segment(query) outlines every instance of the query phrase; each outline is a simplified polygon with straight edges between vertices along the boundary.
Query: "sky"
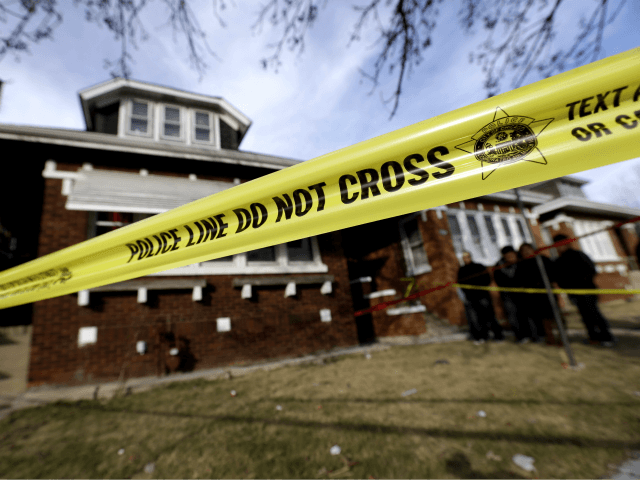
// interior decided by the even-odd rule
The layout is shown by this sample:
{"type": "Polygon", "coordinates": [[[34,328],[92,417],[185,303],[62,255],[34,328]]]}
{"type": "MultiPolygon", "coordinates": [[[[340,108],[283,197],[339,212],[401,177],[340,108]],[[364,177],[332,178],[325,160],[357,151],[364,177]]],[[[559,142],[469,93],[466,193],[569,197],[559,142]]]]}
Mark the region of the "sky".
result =
{"type": "MultiPolygon", "coordinates": [[[[358,73],[369,68],[378,51],[376,44],[377,32],[371,28],[358,42],[348,43],[357,17],[351,5],[365,1],[329,1],[307,36],[304,54],[298,57],[287,52],[277,73],[261,68],[260,60],[270,54],[267,44],[276,38],[274,31],[265,27],[260,35],[252,31],[259,3],[251,0],[235,0],[221,13],[227,27],[222,28],[215,19],[211,0],[191,0],[201,26],[206,31],[209,44],[219,59],[205,57],[209,67],[202,79],[190,67],[184,44],[173,40],[171,28],[164,25],[168,12],[162,2],[152,2],[141,19],[151,38],[133,51],[132,79],[225,98],[253,121],[240,149],[302,160],[310,159],[482,100],[486,97],[481,69],[469,63],[469,54],[484,36],[463,34],[457,24],[457,8],[442,8],[432,48],[428,49],[420,66],[414,70],[405,85],[397,114],[390,120],[390,107],[381,100],[390,96],[393,85],[387,84],[371,93],[371,84],[358,73]]],[[[119,46],[107,29],[85,22],[82,10],[73,6],[73,2],[60,2],[64,18],[53,39],[31,46],[31,54],[22,54],[17,60],[10,54],[0,62],[0,79],[5,80],[0,107],[0,123],[85,130],[85,126],[77,91],[110,79],[109,70],[104,68],[104,58],[117,59],[119,46]]],[[[640,207],[640,158],[575,174],[591,183],[582,188],[591,200],[640,207]]],[[[616,22],[605,28],[602,57],[614,55],[640,45],[640,2],[627,0],[616,22]]],[[[594,0],[568,0],[562,14],[566,20],[583,13],[585,3],[593,4],[594,0]]],[[[532,74],[526,84],[540,79],[532,74]]],[[[1,23],[0,28],[6,30],[9,24],[1,23]]]]}

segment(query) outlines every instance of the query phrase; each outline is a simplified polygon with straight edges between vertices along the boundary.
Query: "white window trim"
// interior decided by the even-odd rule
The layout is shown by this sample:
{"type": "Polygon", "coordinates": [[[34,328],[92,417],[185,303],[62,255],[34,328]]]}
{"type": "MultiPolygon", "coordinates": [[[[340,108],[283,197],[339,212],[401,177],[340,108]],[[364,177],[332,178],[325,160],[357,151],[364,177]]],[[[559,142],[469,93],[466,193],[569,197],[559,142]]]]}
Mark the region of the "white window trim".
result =
{"type": "Polygon", "coordinates": [[[419,228],[418,227],[418,232],[422,241],[422,246],[425,254],[426,262],[425,264],[416,266],[413,257],[413,253],[404,229],[402,225],[418,217],[418,226],[420,221],[419,219],[420,212],[419,212],[398,221],[401,239],[401,244],[407,268],[406,275],[409,276],[418,275],[432,271],[432,267],[429,262],[428,256],[426,252],[424,238],[419,228]]]}
{"type": "Polygon", "coordinates": [[[212,112],[204,111],[206,110],[193,109],[191,117],[191,139],[193,144],[208,145],[216,145],[216,131],[214,123],[216,122],[216,118],[212,112]],[[196,121],[196,116],[198,113],[207,114],[209,119],[210,141],[196,140],[196,128],[198,128],[196,121]]]}
{"type": "Polygon", "coordinates": [[[286,244],[276,245],[276,262],[257,262],[247,263],[246,253],[236,254],[231,262],[217,262],[213,261],[203,262],[156,273],[151,275],[164,276],[201,275],[236,275],[269,274],[312,273],[328,273],[328,266],[322,263],[320,252],[316,237],[310,237],[313,256],[313,261],[307,262],[290,262],[287,253],[286,244]]]}
{"type": "Polygon", "coordinates": [[[154,110],[155,110],[153,102],[145,99],[132,98],[127,100],[126,130],[126,134],[132,136],[151,138],[154,138],[154,129],[155,125],[154,118],[154,110]],[[133,117],[133,102],[146,103],[147,105],[147,132],[143,133],[139,131],[135,131],[131,130],[131,120],[133,117]]]}
{"type": "MultiPolygon", "coordinates": [[[[163,140],[168,140],[174,142],[178,142],[185,143],[185,132],[188,126],[188,122],[186,121],[185,108],[179,105],[170,104],[166,103],[161,103],[159,106],[159,138],[163,140]],[[167,136],[164,134],[165,114],[165,108],[173,108],[178,109],[180,117],[179,125],[180,129],[180,137],[167,136]]],[[[170,124],[175,125],[173,122],[169,122],[170,124]]]]}
{"type": "MultiPolygon", "coordinates": [[[[599,233],[578,240],[582,250],[585,253],[595,262],[619,261],[621,260],[617,253],[609,232],[609,231],[599,233]],[[601,249],[605,253],[599,253],[601,249]]],[[[609,226],[611,222],[603,221],[574,220],[572,226],[576,235],[580,236],[609,226]]]]}
{"type": "MultiPolygon", "coordinates": [[[[504,230],[502,223],[502,218],[506,219],[511,232],[511,245],[517,250],[522,243],[532,241],[527,228],[524,224],[525,239],[521,237],[517,223],[519,217],[522,221],[519,214],[508,213],[486,210],[478,211],[455,209],[449,209],[447,213],[456,217],[460,226],[462,240],[463,250],[471,252],[474,262],[491,264],[495,263],[500,257],[499,250],[503,247],[509,244],[508,238],[504,230]],[[479,229],[481,240],[485,238],[487,243],[481,243],[482,247],[482,252],[478,252],[473,241],[471,232],[467,220],[467,215],[472,215],[475,219],[479,229]],[[493,226],[496,233],[497,247],[493,253],[489,244],[491,237],[486,226],[484,218],[485,215],[490,215],[493,222],[493,226]]],[[[462,263],[462,253],[457,253],[458,260],[462,263]]]]}

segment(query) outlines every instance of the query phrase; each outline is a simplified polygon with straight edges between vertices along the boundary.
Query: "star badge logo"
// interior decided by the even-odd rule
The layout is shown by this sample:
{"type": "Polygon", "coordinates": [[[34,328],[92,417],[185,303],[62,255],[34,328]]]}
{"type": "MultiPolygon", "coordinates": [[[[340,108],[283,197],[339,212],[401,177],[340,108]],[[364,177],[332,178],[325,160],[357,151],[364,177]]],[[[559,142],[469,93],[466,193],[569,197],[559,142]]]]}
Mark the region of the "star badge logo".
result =
{"type": "Polygon", "coordinates": [[[514,163],[521,160],[546,165],[547,160],[538,148],[538,137],[542,132],[554,119],[536,120],[530,117],[522,116],[511,116],[499,107],[497,107],[492,121],[481,129],[466,142],[455,147],[460,150],[474,155],[481,163],[483,180],[489,177],[499,166],[514,163]]]}

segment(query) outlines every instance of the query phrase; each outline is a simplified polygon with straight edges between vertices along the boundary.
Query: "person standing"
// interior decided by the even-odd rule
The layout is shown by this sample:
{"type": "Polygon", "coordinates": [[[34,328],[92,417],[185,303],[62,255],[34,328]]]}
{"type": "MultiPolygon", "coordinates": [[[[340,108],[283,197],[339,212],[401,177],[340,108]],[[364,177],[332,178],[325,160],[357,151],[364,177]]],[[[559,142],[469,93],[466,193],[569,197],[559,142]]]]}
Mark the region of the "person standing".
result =
{"type": "MultiPolygon", "coordinates": [[[[585,253],[572,249],[570,244],[556,246],[559,256],[554,262],[557,283],[561,288],[574,289],[595,289],[594,277],[597,273],[593,262],[585,253]]],[[[608,321],[602,314],[599,308],[597,295],[570,295],[569,299],[577,306],[589,336],[590,342],[598,342],[605,347],[613,347],[617,341],[611,333],[608,321]]],[[[554,243],[569,239],[566,235],[559,234],[553,238],[554,243]]]]}
{"type": "MultiPolygon", "coordinates": [[[[480,344],[489,339],[489,330],[493,331],[494,341],[502,341],[504,338],[502,328],[495,318],[495,314],[489,292],[484,290],[461,289],[466,299],[465,305],[470,329],[470,333],[476,344],[480,344]]],[[[458,283],[479,286],[488,286],[491,282],[491,277],[484,265],[474,263],[470,253],[465,251],[462,255],[462,259],[465,264],[459,269],[457,279],[458,283]]]]}
{"type": "MultiPolygon", "coordinates": [[[[532,337],[533,341],[543,341],[546,337],[546,344],[553,345],[557,343],[553,333],[554,314],[551,304],[546,293],[539,294],[524,294],[525,314],[528,318],[530,327],[532,330],[532,337]]],[[[544,289],[545,287],[535,256],[535,249],[530,243],[523,243],[520,247],[518,254],[522,261],[518,264],[517,270],[518,284],[525,288],[531,288],[544,289]]],[[[553,263],[548,257],[541,255],[540,257],[542,261],[550,283],[555,282],[555,272],[553,263]]]]}
{"type": "MultiPolygon", "coordinates": [[[[500,293],[505,313],[516,337],[516,343],[528,343],[532,334],[526,316],[523,294],[519,293],[501,291],[500,293]]],[[[500,268],[494,271],[494,280],[499,287],[514,288],[520,287],[516,273],[518,267],[516,264],[518,258],[517,254],[512,246],[506,246],[501,249],[502,259],[495,265],[500,268]]]]}

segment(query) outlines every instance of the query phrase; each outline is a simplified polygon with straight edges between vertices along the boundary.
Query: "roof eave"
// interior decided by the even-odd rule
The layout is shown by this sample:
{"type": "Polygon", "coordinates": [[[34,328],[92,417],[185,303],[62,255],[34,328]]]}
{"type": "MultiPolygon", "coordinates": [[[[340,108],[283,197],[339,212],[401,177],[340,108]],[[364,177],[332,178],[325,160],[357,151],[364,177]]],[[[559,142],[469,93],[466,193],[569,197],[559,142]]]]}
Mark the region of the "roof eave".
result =
{"type": "Polygon", "coordinates": [[[570,211],[589,214],[610,215],[626,218],[632,218],[640,215],[640,209],[591,201],[572,197],[562,197],[533,208],[532,211],[540,215],[552,212],[558,210],[570,211]]]}
{"type": "Polygon", "coordinates": [[[101,150],[114,151],[215,162],[226,163],[278,170],[299,164],[299,160],[237,150],[211,149],[206,149],[184,145],[172,145],[134,139],[124,138],[102,133],[76,130],[57,129],[38,127],[0,124],[0,139],[19,141],[31,143],[43,143],[101,150]]]}

